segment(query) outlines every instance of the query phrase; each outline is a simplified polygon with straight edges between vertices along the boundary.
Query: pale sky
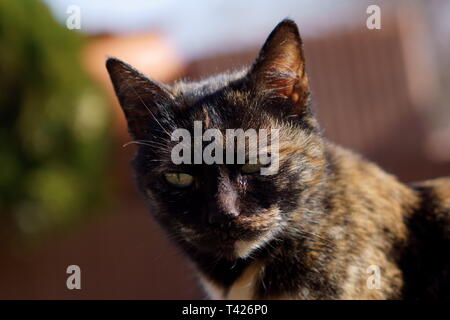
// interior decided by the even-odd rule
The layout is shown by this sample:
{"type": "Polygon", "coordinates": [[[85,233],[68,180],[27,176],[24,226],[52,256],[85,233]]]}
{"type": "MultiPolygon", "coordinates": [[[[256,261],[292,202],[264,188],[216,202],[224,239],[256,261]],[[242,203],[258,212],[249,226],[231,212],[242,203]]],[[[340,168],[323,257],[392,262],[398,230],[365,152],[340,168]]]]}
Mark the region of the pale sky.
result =
{"type": "MultiPolygon", "coordinates": [[[[108,32],[125,32],[157,29],[166,34],[175,44],[186,58],[194,58],[209,52],[232,50],[236,48],[248,47],[260,44],[276,24],[284,18],[288,17],[294,19],[299,25],[302,35],[308,35],[325,31],[348,24],[360,24],[365,27],[367,2],[362,0],[213,0],[92,0],[41,0],[48,4],[57,18],[64,23],[68,15],[66,11],[70,5],[79,5],[81,12],[81,21],[82,31],[91,33],[108,32]]],[[[386,1],[374,1],[381,4],[386,1]]]]}

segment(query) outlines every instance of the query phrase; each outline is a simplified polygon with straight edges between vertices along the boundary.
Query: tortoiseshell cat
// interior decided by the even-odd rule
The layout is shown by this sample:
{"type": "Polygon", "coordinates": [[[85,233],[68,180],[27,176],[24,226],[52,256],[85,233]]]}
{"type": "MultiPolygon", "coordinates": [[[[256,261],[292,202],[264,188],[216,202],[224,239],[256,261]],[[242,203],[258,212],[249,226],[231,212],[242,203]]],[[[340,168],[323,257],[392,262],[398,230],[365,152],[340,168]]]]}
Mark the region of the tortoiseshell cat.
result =
{"type": "Polygon", "coordinates": [[[450,178],[443,178],[408,186],[365,159],[328,141],[323,137],[311,110],[311,102],[300,36],[294,22],[285,19],[271,33],[252,66],[238,72],[226,73],[197,82],[177,82],[171,86],[160,84],[146,77],[128,65],[114,58],[108,59],[106,65],[117,95],[128,121],[130,134],[137,143],[137,153],[133,162],[138,185],[151,208],[151,213],[192,261],[210,298],[227,299],[408,299],[450,298],[450,178]],[[231,128],[279,128],[279,171],[273,175],[262,175],[246,165],[173,164],[169,153],[173,145],[168,135],[176,128],[184,128],[192,132],[194,121],[202,121],[204,128],[226,129],[231,128]]]}

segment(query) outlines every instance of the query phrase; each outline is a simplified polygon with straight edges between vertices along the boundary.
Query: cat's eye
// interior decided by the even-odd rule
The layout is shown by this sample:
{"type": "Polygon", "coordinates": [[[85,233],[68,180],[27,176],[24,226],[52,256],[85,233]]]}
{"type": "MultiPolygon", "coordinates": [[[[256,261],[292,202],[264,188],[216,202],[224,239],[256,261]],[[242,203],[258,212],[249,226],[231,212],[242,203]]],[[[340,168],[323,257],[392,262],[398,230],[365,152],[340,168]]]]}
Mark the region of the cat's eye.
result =
{"type": "Polygon", "coordinates": [[[248,163],[250,164],[245,164],[241,167],[241,171],[246,174],[251,174],[259,172],[262,166],[260,163],[252,164],[248,163]]]}
{"type": "Polygon", "coordinates": [[[183,188],[190,186],[193,183],[194,179],[192,175],[186,173],[174,172],[172,173],[165,173],[164,176],[165,180],[170,184],[176,187],[183,188]]]}

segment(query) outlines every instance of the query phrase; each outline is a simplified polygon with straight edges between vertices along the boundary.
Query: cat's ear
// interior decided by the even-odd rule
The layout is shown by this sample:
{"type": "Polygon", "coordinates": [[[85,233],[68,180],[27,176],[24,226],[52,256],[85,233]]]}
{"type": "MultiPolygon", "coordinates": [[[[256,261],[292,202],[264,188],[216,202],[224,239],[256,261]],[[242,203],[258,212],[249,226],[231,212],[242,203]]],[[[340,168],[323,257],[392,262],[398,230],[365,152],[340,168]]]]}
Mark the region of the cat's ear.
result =
{"type": "Polygon", "coordinates": [[[126,117],[130,134],[135,139],[140,139],[144,138],[150,129],[149,125],[151,120],[156,118],[158,111],[162,108],[166,108],[172,103],[173,98],[170,92],[159,83],[150,79],[139,72],[129,65],[115,58],[108,58],[106,62],[106,66],[116,94],[126,117]]]}
{"type": "Polygon", "coordinates": [[[268,91],[282,97],[291,99],[296,107],[298,112],[307,105],[309,96],[309,90],[308,79],[305,72],[305,63],[302,43],[297,26],[292,20],[286,19],[279,23],[271,33],[260,51],[259,55],[252,67],[249,74],[252,80],[256,85],[256,90],[268,91]]]}

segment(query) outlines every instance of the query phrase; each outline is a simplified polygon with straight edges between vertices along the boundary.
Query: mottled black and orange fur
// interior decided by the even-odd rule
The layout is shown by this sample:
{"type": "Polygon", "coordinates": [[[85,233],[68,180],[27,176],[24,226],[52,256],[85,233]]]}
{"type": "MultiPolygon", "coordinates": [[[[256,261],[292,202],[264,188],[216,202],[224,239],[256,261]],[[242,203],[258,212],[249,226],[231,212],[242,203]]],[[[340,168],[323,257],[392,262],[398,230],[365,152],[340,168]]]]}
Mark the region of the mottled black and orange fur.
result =
{"type": "Polygon", "coordinates": [[[269,37],[254,64],[249,68],[237,72],[223,74],[198,82],[181,81],[169,86],[151,80],[117,59],[108,59],[107,68],[128,122],[131,135],[137,145],[137,153],[133,162],[138,186],[145,196],[153,215],[192,262],[211,298],[330,299],[393,299],[450,298],[450,177],[407,186],[369,161],[328,141],[322,134],[313,114],[301,42],[296,25],[287,19],[278,25],[269,37]],[[174,165],[170,158],[171,142],[169,135],[175,128],[185,128],[192,131],[194,120],[201,120],[205,128],[280,129],[280,168],[278,173],[269,176],[241,174],[240,165],[174,165]],[[183,171],[196,177],[192,187],[182,189],[169,186],[161,175],[168,171],[183,171]],[[380,289],[368,287],[368,266],[379,266],[381,273],[380,289]]]}

